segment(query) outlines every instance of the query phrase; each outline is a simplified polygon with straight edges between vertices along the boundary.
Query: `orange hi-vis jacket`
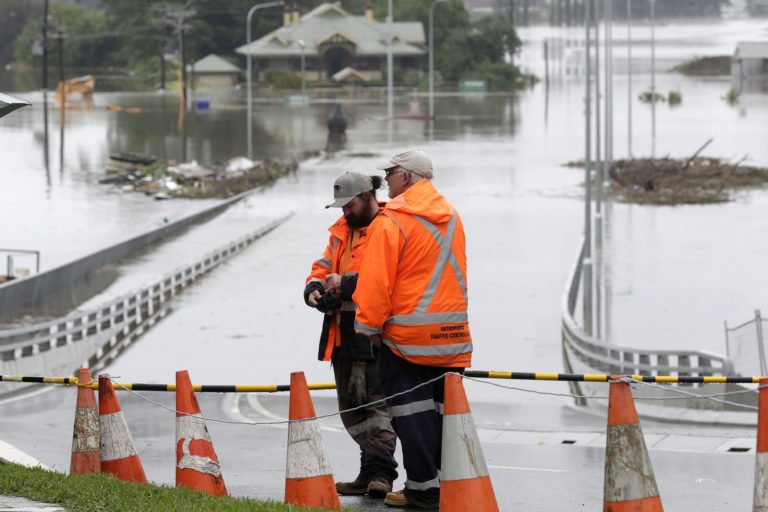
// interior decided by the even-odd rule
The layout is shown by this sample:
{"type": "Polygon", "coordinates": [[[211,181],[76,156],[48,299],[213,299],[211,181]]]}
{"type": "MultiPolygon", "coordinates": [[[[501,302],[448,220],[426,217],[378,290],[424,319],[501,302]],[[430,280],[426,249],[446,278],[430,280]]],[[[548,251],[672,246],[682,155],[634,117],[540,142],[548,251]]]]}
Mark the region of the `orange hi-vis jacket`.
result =
{"type": "Polygon", "coordinates": [[[381,334],[383,342],[397,355],[415,364],[444,367],[467,367],[471,365],[472,341],[468,323],[465,237],[461,221],[456,211],[428,180],[421,180],[391,201],[369,227],[366,256],[361,267],[353,299],[357,307],[355,331],[367,335],[381,334]]]}
{"type": "Polygon", "coordinates": [[[329,228],[330,234],[329,242],[321,258],[313,263],[310,275],[306,278],[306,284],[313,280],[324,283],[329,274],[334,273],[342,275],[341,290],[341,307],[325,314],[318,355],[319,360],[330,360],[335,347],[338,347],[342,356],[362,359],[372,359],[373,355],[369,340],[355,335],[354,329],[355,305],[351,300],[357,281],[359,269],[365,253],[368,240],[367,227],[352,231],[343,215],[329,228]]]}

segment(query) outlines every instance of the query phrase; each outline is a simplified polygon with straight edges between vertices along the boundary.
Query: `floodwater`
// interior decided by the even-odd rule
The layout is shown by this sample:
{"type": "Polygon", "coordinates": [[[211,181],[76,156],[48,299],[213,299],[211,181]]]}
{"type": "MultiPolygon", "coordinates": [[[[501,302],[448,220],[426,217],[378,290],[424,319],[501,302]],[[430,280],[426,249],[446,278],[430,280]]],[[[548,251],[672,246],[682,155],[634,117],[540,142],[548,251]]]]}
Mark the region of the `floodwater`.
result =
{"type": "MultiPolygon", "coordinates": [[[[303,369],[313,381],[331,380],[330,368],[314,360],[321,319],[300,298],[305,276],[327,241],[326,229],[340,212],[325,209],[333,179],[347,169],[373,173],[375,164],[401,148],[419,145],[434,157],[437,186],[462,213],[468,240],[471,325],[476,343],[475,368],[514,371],[559,371],[561,367],[559,322],[562,290],[583,229],[583,171],[560,165],[584,156],[583,80],[562,74],[517,95],[441,95],[436,98],[436,124],[414,119],[381,120],[386,110],[382,95],[346,96],[342,99],[349,121],[350,150],[331,159],[314,158],[302,162],[298,174],[255,194],[206,225],[197,226],[159,250],[130,261],[116,287],[142,283],[291,211],[295,217],[179,297],[175,310],[109,369],[129,381],[171,382],[175,369],[188,368],[197,383],[287,383],[289,371],[303,369]]],[[[736,201],[723,205],[660,207],[615,204],[607,206],[604,281],[606,321],[602,331],[613,344],[649,348],[699,348],[723,353],[722,321],[748,320],[756,307],[768,311],[766,299],[767,267],[768,190],[737,193],[736,201]]],[[[172,94],[96,94],[93,109],[68,112],[64,152],[60,152],[58,109],[51,107],[49,166],[45,164],[40,93],[19,95],[37,104],[1,120],[2,143],[10,145],[0,176],[5,199],[1,204],[4,246],[42,250],[45,269],[211,203],[179,200],[160,202],[97,184],[110,151],[142,152],[168,159],[184,158],[184,144],[177,126],[177,97],[172,94]],[[140,113],[106,111],[107,103],[143,109],[140,113]]],[[[664,72],[671,65],[699,54],[729,54],[736,40],[766,38],[764,23],[741,21],[662,26],[658,30],[658,91],[680,90],[684,98],[681,106],[658,105],[655,149],[651,139],[651,108],[633,99],[633,156],[690,156],[709,138],[714,138],[704,154],[768,165],[768,96],[748,93],[735,108],[721,100],[730,87],[729,79],[694,79],[664,72]]],[[[260,98],[254,108],[255,158],[287,157],[325,146],[325,118],[335,99],[326,96],[308,106],[290,106],[274,98],[260,98]]],[[[186,158],[208,163],[245,153],[243,92],[216,94],[196,93],[210,100],[211,110],[187,115],[186,158]]],[[[616,55],[614,157],[628,155],[626,47],[617,40],[616,55]]],[[[540,74],[543,37],[581,37],[580,31],[533,28],[521,33],[529,43],[519,61],[540,74]]],[[[635,29],[638,43],[632,98],[650,86],[646,26],[635,29]]],[[[542,397],[473,383],[471,397],[488,401],[537,401],[542,397]]],[[[397,98],[396,115],[407,115],[417,102],[424,112],[427,98],[402,92],[397,98]]],[[[528,388],[564,391],[558,384],[536,383],[528,388]]],[[[616,25],[614,33],[620,40],[624,29],[616,25]]]]}
{"type": "MultiPolygon", "coordinates": [[[[301,294],[306,273],[327,242],[327,230],[340,212],[326,209],[334,178],[347,169],[374,173],[374,165],[401,148],[418,145],[434,156],[436,185],[460,211],[467,232],[471,326],[475,342],[474,369],[524,371],[561,371],[560,308],[565,281],[583,231],[583,170],[561,166],[584,156],[583,83],[578,77],[554,76],[549,88],[543,84],[517,95],[439,95],[435,126],[415,119],[381,120],[386,108],[379,95],[345,98],[351,149],[332,158],[303,160],[297,174],[255,193],[207,223],[195,226],[155,249],[124,262],[112,287],[83,306],[91,305],[156,278],[178,266],[292,211],[294,217],[175,298],[172,312],[107,369],[122,382],[173,382],[175,370],[188,369],[195,383],[287,383],[291,371],[304,370],[310,382],[331,381],[331,368],[315,359],[321,316],[303,304],[301,294]]],[[[734,323],[750,318],[755,307],[767,311],[768,189],[738,193],[734,202],[721,205],[666,207],[607,204],[604,260],[605,335],[612,343],[639,347],[694,348],[723,352],[722,319],[734,323]]],[[[1,141],[9,145],[0,174],[3,246],[40,249],[47,268],[211,203],[178,200],[160,202],[98,185],[109,151],[137,151],[175,160],[183,153],[173,94],[96,94],[94,111],[74,111],[68,119],[63,165],[59,159],[57,110],[52,108],[50,164],[46,170],[41,143],[42,109],[37,105],[0,120],[1,141]],[[106,112],[107,103],[142,107],[142,114],[106,112]]],[[[502,509],[550,510],[581,502],[582,509],[601,506],[601,483],[603,418],[567,408],[568,399],[538,392],[567,393],[563,382],[513,383],[513,389],[468,380],[466,386],[502,509]]],[[[660,488],[668,509],[730,510],[748,507],[753,461],[751,454],[727,454],[711,447],[737,442],[754,447],[754,433],[743,429],[716,429],[702,425],[673,427],[643,421],[660,488]],[[659,440],[671,432],[666,452],[659,440]],[[706,436],[697,449],[692,436],[706,436]]],[[[685,158],[711,137],[715,139],[704,154],[768,165],[768,96],[747,94],[735,108],[720,100],[730,87],[728,79],[695,79],[660,72],[657,90],[680,89],[684,103],[675,109],[659,104],[655,154],[685,158]]],[[[243,426],[208,422],[234,495],[281,498],[284,466],[284,430],[243,426]]],[[[50,427],[72,422],[71,390],[57,389],[30,400],[2,403],[3,438],[52,466],[63,469],[69,456],[66,429],[50,427]]],[[[254,108],[255,158],[283,157],[323,147],[330,98],[301,108],[263,99],[254,108]]],[[[187,156],[208,163],[245,152],[243,93],[210,95],[211,111],[188,116],[187,156]]],[[[729,53],[734,40],[767,35],[762,24],[740,21],[659,27],[659,69],[696,55],[729,53]]],[[[121,397],[139,451],[152,481],[172,482],[172,416],[135,396],[121,397]]],[[[201,396],[205,416],[240,421],[277,420],[285,415],[285,396],[201,396]]],[[[335,417],[323,422],[323,436],[336,474],[344,478],[356,471],[357,451],[335,417]]],[[[615,158],[627,156],[627,78],[622,72],[615,81],[615,158]]],[[[541,42],[544,37],[580,37],[573,31],[534,28],[521,33],[529,43],[519,60],[534,71],[541,70],[541,42]]],[[[653,151],[649,107],[633,100],[634,156],[649,156],[653,151]]],[[[649,87],[648,62],[637,62],[633,96],[649,87]]],[[[407,114],[412,100],[426,108],[426,97],[401,94],[395,103],[398,115],[407,114]]],[[[315,400],[319,413],[333,411],[332,392],[315,400]]],[[[170,404],[173,397],[152,398],[170,404]]]]}

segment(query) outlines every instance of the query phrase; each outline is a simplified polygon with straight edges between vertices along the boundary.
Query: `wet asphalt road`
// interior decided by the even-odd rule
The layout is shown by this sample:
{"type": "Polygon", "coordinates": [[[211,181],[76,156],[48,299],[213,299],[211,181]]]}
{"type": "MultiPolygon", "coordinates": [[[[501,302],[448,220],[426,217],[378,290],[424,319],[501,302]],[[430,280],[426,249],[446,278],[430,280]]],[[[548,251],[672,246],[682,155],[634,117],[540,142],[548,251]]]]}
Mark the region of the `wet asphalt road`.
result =
{"type": "MultiPolygon", "coordinates": [[[[479,404],[474,413],[487,463],[501,510],[547,511],[556,510],[598,510],[602,507],[605,419],[556,405],[542,407],[534,413],[538,421],[560,422],[560,428],[536,427],[524,417],[531,414],[530,407],[479,404]],[[509,418],[509,426],[498,425],[498,418],[509,418]]],[[[731,453],[710,449],[690,431],[658,424],[647,426],[645,433],[649,447],[665,431],[678,430],[678,437],[691,441],[651,450],[650,454],[665,511],[699,511],[748,510],[751,505],[754,453],[731,453]]],[[[221,463],[225,480],[231,495],[276,500],[283,499],[287,432],[285,425],[245,425],[207,421],[221,463]]],[[[57,388],[25,400],[0,403],[0,415],[3,419],[2,438],[60,472],[68,470],[75,394],[74,389],[57,388]]],[[[172,413],[121,391],[120,396],[125,415],[149,478],[156,483],[174,485],[174,417],[172,413]]],[[[287,413],[287,395],[210,395],[199,395],[203,416],[237,422],[282,421],[287,413]]],[[[337,417],[321,420],[323,443],[337,479],[353,479],[356,474],[358,458],[355,446],[343,429],[337,417]]],[[[388,509],[380,502],[365,498],[343,497],[343,505],[369,511],[388,509]]],[[[710,432],[709,445],[726,443],[736,436],[749,436],[749,431],[723,429],[710,432]]],[[[334,412],[335,400],[326,393],[319,393],[313,397],[318,415],[334,412]]],[[[143,393],[147,398],[168,406],[173,406],[173,395],[166,393],[143,393]]],[[[402,486],[402,474],[395,486],[402,486]]]]}

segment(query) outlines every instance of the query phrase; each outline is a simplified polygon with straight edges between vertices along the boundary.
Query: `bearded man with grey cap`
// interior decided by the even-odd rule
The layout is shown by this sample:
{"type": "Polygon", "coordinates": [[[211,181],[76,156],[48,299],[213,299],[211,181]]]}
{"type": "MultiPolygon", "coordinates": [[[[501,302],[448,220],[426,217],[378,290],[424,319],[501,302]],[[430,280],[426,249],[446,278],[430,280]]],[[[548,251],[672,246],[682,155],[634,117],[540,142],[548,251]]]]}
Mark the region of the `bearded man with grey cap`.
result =
{"type": "Polygon", "coordinates": [[[369,227],[367,255],[362,264],[353,300],[357,305],[355,332],[369,336],[374,346],[380,346],[379,376],[393,419],[393,425],[401,443],[406,479],[403,491],[387,493],[384,503],[391,506],[437,509],[440,503],[440,483],[444,373],[461,372],[470,365],[473,348],[467,313],[467,263],[464,230],[457,212],[432,184],[433,168],[431,159],[422,150],[414,149],[395,155],[379,169],[385,170],[391,199],[369,227]]]}
{"type": "MultiPolygon", "coordinates": [[[[330,227],[330,239],[322,257],[314,262],[304,290],[304,302],[324,314],[318,357],[322,361],[331,361],[337,386],[337,395],[340,411],[384,399],[378,375],[378,348],[373,346],[366,336],[356,334],[354,329],[355,305],[351,298],[357,283],[359,269],[367,247],[367,228],[384,205],[377,202],[375,192],[382,184],[381,176],[368,176],[354,172],[346,172],[334,182],[334,200],[325,208],[342,208],[343,215],[330,227]]],[[[353,482],[336,482],[337,493],[345,495],[368,495],[374,498],[382,498],[392,490],[392,483],[397,477],[395,456],[396,439],[388,409],[383,402],[363,409],[341,413],[341,419],[348,432],[359,446],[361,454],[360,472],[353,482]]]]}

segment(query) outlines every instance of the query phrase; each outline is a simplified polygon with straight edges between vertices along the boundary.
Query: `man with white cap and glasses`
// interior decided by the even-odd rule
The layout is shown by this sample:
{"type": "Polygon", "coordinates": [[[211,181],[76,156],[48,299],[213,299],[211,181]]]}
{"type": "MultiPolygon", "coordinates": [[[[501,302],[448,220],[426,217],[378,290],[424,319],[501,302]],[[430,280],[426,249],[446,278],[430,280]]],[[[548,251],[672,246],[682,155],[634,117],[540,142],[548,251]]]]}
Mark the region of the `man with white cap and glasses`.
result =
{"type": "MultiPolygon", "coordinates": [[[[377,359],[378,350],[366,336],[354,332],[355,303],[351,300],[358,278],[358,272],[366,251],[368,226],[378,214],[382,206],[376,201],[375,192],[382,184],[381,176],[368,176],[354,172],[346,172],[334,182],[334,201],[325,206],[341,208],[343,215],[329,228],[330,239],[322,257],[314,262],[304,290],[305,304],[324,313],[318,358],[323,361],[331,361],[337,386],[337,396],[340,410],[346,410],[384,398],[378,376],[377,359]]],[[[345,495],[368,495],[374,498],[382,498],[392,490],[392,483],[397,477],[397,463],[394,458],[396,439],[387,407],[383,402],[363,409],[342,413],[341,419],[348,432],[361,448],[361,470],[353,482],[336,482],[337,493],[345,495]]]]}
{"type": "Polygon", "coordinates": [[[396,155],[378,169],[385,170],[391,199],[369,227],[366,257],[363,261],[353,299],[357,306],[355,332],[368,336],[374,346],[380,346],[379,374],[385,396],[392,396],[420,386],[416,389],[388,400],[395,430],[401,442],[407,479],[403,491],[387,493],[385,504],[398,507],[412,506],[424,509],[437,509],[439,505],[444,382],[440,377],[450,371],[461,372],[470,365],[473,348],[467,313],[467,267],[464,231],[459,215],[447,200],[432,186],[433,168],[431,159],[421,150],[413,149],[396,155]]]}

